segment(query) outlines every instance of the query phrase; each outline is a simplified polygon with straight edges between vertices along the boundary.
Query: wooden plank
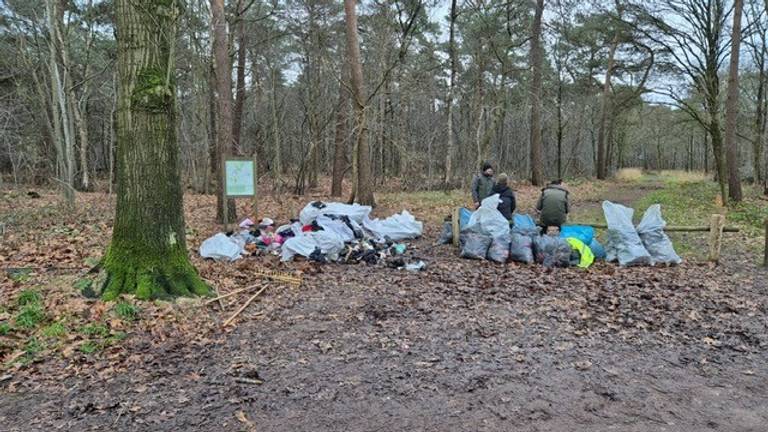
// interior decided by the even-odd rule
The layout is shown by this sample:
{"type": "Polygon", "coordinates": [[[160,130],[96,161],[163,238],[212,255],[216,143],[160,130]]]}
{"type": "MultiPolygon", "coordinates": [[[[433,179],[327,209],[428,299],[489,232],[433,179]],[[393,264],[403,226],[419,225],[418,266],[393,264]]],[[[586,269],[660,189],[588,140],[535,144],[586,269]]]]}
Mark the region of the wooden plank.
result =
{"type": "Polygon", "coordinates": [[[452,243],[454,247],[459,247],[460,223],[460,207],[455,207],[452,213],[451,225],[452,223],[452,243]]]}
{"type": "Polygon", "coordinates": [[[715,263],[719,262],[722,240],[722,235],[725,222],[725,216],[718,214],[711,215],[710,223],[709,246],[709,251],[708,260],[715,263]]]}

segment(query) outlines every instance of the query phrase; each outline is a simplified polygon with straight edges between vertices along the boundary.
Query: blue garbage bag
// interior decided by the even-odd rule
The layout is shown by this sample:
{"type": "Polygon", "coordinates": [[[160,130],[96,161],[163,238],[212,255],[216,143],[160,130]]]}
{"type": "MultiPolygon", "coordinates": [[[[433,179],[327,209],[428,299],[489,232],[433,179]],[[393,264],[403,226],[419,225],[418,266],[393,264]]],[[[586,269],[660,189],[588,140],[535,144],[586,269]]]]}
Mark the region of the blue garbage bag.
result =
{"type": "Polygon", "coordinates": [[[560,237],[565,238],[575,238],[581,241],[586,245],[590,245],[590,244],[594,238],[595,232],[594,228],[590,226],[580,225],[563,225],[560,229],[560,237]]]}
{"type": "Polygon", "coordinates": [[[463,229],[467,224],[473,212],[468,209],[462,207],[459,211],[459,215],[460,229],[463,229]]]}
{"type": "Polygon", "coordinates": [[[603,245],[594,237],[592,241],[589,245],[589,247],[592,251],[596,259],[602,260],[606,259],[607,254],[603,245]]]}
{"type": "Polygon", "coordinates": [[[513,223],[514,227],[523,230],[529,228],[535,228],[536,226],[534,219],[530,215],[526,214],[513,214],[513,223]]]}

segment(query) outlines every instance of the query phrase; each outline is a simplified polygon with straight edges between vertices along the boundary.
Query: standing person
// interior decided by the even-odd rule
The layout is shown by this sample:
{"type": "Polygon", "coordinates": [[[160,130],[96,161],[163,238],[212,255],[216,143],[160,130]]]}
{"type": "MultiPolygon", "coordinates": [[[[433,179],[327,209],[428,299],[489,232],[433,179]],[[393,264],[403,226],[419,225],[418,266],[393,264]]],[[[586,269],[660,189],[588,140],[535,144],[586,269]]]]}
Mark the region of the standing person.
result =
{"type": "Polygon", "coordinates": [[[481,201],[491,195],[494,184],[494,180],[493,175],[494,171],[492,165],[488,162],[484,162],[481,168],[481,173],[475,175],[472,181],[471,188],[472,197],[475,209],[479,209],[481,201]]]}
{"type": "Polygon", "coordinates": [[[516,199],[514,193],[511,188],[508,187],[508,178],[507,174],[503,173],[498,176],[495,184],[492,190],[492,194],[499,194],[500,202],[498,205],[498,209],[507,220],[511,221],[513,217],[513,214],[516,208],[516,199]]]}
{"type": "Polygon", "coordinates": [[[543,189],[536,208],[540,213],[540,224],[545,230],[549,227],[557,227],[558,229],[566,222],[569,209],[569,195],[568,191],[562,184],[562,180],[558,179],[551,182],[548,186],[543,189]]]}

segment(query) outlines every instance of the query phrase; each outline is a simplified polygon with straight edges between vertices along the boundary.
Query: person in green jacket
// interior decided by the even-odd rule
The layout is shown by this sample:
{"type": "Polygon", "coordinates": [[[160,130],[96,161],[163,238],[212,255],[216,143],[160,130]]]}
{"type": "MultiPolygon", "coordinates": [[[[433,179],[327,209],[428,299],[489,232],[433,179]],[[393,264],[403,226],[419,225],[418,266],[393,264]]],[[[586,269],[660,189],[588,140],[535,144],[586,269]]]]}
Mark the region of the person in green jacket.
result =
{"type": "Polygon", "coordinates": [[[566,222],[569,209],[569,195],[568,191],[562,184],[562,180],[559,179],[551,182],[548,186],[543,189],[536,208],[540,213],[540,225],[546,229],[548,227],[557,227],[558,229],[566,222]]]}
{"type": "Polygon", "coordinates": [[[471,193],[475,209],[478,209],[482,200],[493,194],[492,190],[495,184],[495,180],[493,176],[494,172],[492,165],[488,162],[484,162],[481,168],[481,173],[475,175],[471,184],[471,193]]]}

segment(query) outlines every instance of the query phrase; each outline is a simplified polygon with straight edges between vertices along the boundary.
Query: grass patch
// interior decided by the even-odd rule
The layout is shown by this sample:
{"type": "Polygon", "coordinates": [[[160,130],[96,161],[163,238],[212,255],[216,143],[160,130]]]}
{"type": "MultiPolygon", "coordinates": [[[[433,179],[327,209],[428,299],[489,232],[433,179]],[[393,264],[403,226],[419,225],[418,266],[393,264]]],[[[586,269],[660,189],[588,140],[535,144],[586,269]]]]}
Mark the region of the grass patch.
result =
{"type": "Polygon", "coordinates": [[[122,302],[114,306],[113,310],[118,317],[125,321],[134,321],[138,318],[139,312],[139,308],[130,303],[122,302]]]}
{"type": "Polygon", "coordinates": [[[639,181],[643,176],[643,170],[640,168],[624,168],[617,171],[615,175],[615,179],[621,182],[632,182],[639,181]]]}
{"type": "Polygon", "coordinates": [[[94,353],[100,349],[99,345],[96,342],[92,341],[86,341],[86,342],[81,345],[80,344],[79,350],[85,354],[90,354],[94,353]]]}
{"type": "Polygon", "coordinates": [[[10,324],[6,323],[0,323],[0,336],[5,336],[11,333],[11,328],[10,324]]]}
{"type": "Polygon", "coordinates": [[[98,323],[99,324],[89,324],[84,326],[80,328],[80,333],[81,333],[87,336],[103,337],[107,337],[110,333],[110,329],[106,325],[98,323]]]}
{"type": "Polygon", "coordinates": [[[37,304],[27,304],[20,310],[15,319],[16,326],[20,328],[29,329],[34,328],[45,319],[45,314],[41,305],[37,304]]]}
{"type": "Polygon", "coordinates": [[[49,325],[42,330],[42,335],[48,338],[59,338],[64,336],[68,333],[68,329],[60,322],[56,322],[49,325]]]}
{"type": "Polygon", "coordinates": [[[25,351],[28,356],[33,356],[42,351],[43,351],[43,346],[37,338],[33,336],[34,337],[30,337],[25,345],[25,351]]]}
{"type": "Polygon", "coordinates": [[[29,305],[39,305],[42,300],[42,296],[38,292],[31,290],[23,290],[19,295],[17,299],[17,304],[21,307],[29,305]]]}
{"type": "Polygon", "coordinates": [[[32,269],[26,268],[16,268],[7,270],[8,277],[13,281],[17,283],[23,283],[29,281],[32,273],[32,269]]]}

